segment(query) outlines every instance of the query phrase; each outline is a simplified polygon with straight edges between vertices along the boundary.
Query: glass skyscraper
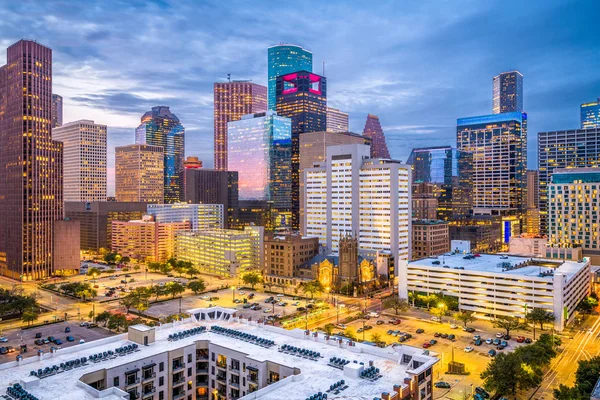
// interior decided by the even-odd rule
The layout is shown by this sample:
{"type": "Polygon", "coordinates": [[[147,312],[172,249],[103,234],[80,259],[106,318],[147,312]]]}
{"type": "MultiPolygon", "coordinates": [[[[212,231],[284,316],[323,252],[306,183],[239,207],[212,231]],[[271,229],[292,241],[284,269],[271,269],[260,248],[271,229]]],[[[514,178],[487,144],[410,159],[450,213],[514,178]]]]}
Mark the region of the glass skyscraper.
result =
{"type": "Polygon", "coordinates": [[[171,203],[179,202],[182,197],[182,183],[180,178],[183,167],[185,148],[185,130],[177,116],[170,111],[169,107],[165,106],[157,106],[143,115],[141,119],[141,123],[136,130],[136,144],[145,144],[162,147],[164,156],[164,203],[171,203]]]}
{"type": "Polygon", "coordinates": [[[495,114],[511,112],[523,112],[523,75],[518,71],[510,71],[494,76],[493,81],[493,113],[495,114]]]}
{"type": "Polygon", "coordinates": [[[580,112],[581,114],[581,129],[585,129],[600,128],[600,96],[597,101],[588,103],[581,104],[580,112]]]}
{"type": "Polygon", "coordinates": [[[302,70],[308,71],[312,72],[312,53],[298,45],[288,44],[282,44],[268,47],[268,110],[276,110],[276,81],[277,77],[283,75],[302,70]]]}
{"type": "Polygon", "coordinates": [[[272,201],[278,212],[290,214],[291,202],[292,140],[292,121],[288,118],[279,116],[271,110],[264,113],[244,115],[241,120],[228,122],[228,168],[238,172],[238,188],[240,200],[261,200],[272,201]]]}

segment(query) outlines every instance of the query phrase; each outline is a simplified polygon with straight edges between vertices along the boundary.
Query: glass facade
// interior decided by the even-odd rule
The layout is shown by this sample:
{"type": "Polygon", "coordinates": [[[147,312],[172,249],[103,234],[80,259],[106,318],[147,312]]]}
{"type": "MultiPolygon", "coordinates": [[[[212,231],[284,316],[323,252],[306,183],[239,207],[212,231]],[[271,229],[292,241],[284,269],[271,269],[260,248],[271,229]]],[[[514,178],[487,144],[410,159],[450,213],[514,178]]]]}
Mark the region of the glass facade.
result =
{"type": "Polygon", "coordinates": [[[581,114],[581,129],[585,129],[600,128],[600,97],[597,102],[593,102],[581,104],[580,112],[581,114]]]}
{"type": "Polygon", "coordinates": [[[182,187],[180,178],[183,167],[185,148],[185,130],[176,115],[170,112],[169,107],[163,106],[158,106],[143,115],[141,119],[141,123],[136,130],[136,143],[163,147],[164,163],[164,203],[170,203],[178,202],[182,197],[182,187]]]}
{"type": "Polygon", "coordinates": [[[499,74],[493,78],[493,113],[496,114],[512,112],[523,112],[523,75],[518,71],[510,71],[499,74]]]}
{"type": "Polygon", "coordinates": [[[288,44],[275,45],[268,49],[268,110],[276,110],[276,81],[277,77],[283,75],[302,70],[312,71],[312,53],[300,46],[288,44]]]}

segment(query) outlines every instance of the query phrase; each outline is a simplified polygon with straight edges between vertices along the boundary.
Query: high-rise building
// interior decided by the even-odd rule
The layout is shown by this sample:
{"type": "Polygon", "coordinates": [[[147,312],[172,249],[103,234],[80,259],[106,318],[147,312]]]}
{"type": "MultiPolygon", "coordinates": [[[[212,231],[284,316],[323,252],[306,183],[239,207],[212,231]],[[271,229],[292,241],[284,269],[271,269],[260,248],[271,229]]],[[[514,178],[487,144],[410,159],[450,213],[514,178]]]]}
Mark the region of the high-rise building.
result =
{"type": "Polygon", "coordinates": [[[0,68],[0,260],[0,274],[21,280],[36,279],[50,276],[54,272],[53,259],[53,237],[54,221],[63,220],[63,176],[62,143],[52,140],[52,50],[34,41],[21,40],[7,48],[7,64],[0,68]]]}
{"type": "Polygon", "coordinates": [[[193,156],[188,156],[184,161],[183,168],[181,172],[180,179],[182,191],[181,192],[181,197],[180,202],[186,202],[187,183],[186,180],[186,171],[191,170],[197,170],[202,168],[203,164],[201,160],[197,157],[193,156]]]}
{"type": "Polygon", "coordinates": [[[581,247],[583,256],[591,257],[592,264],[597,264],[600,260],[600,216],[598,212],[600,205],[600,168],[574,168],[564,169],[554,169],[548,189],[548,242],[549,246],[566,247],[581,247]]]}
{"type": "Polygon", "coordinates": [[[512,112],[523,112],[523,75],[517,70],[505,72],[493,77],[493,113],[496,114],[512,112]]]}
{"type": "Polygon", "coordinates": [[[268,48],[268,109],[276,111],[276,83],[277,77],[294,72],[302,70],[312,72],[313,68],[312,61],[312,53],[298,45],[288,44],[279,44],[268,48]]]}
{"type": "Polygon", "coordinates": [[[225,222],[225,228],[230,228],[237,218],[239,196],[238,187],[238,171],[221,171],[213,169],[185,169],[185,176],[186,187],[185,198],[185,202],[195,204],[222,204],[227,216],[225,222]]]}
{"type": "Polygon", "coordinates": [[[304,133],[300,136],[299,167],[300,185],[300,230],[304,235],[306,226],[305,213],[305,205],[304,174],[304,170],[317,164],[322,163],[326,160],[326,151],[327,147],[332,145],[355,144],[360,144],[371,145],[372,140],[356,133],[348,132],[333,132],[320,131],[304,133]]]}
{"type": "Polygon", "coordinates": [[[542,132],[538,133],[538,155],[539,189],[540,227],[540,232],[545,235],[549,234],[547,218],[548,212],[548,189],[553,171],[558,168],[575,168],[596,167],[600,167],[600,128],[584,130],[569,130],[542,132]]]}
{"type": "Polygon", "coordinates": [[[439,193],[440,189],[438,185],[430,182],[413,182],[412,187],[412,218],[420,220],[434,220],[438,219],[439,193]]]}
{"type": "Polygon", "coordinates": [[[441,255],[450,251],[449,227],[447,222],[435,220],[412,220],[412,259],[414,260],[422,258],[441,255]]]}
{"type": "Polygon", "coordinates": [[[53,250],[53,260],[55,271],[61,275],[70,275],[79,274],[81,264],[80,259],[80,221],[71,220],[67,218],[63,220],[58,220],[54,222],[54,228],[53,233],[54,237],[53,250]]]}
{"type": "Polygon", "coordinates": [[[300,135],[309,132],[326,131],[327,103],[326,78],[306,71],[300,71],[277,77],[276,84],[276,105],[278,115],[290,118],[292,122],[292,228],[298,230],[300,226],[300,194],[299,167],[300,135]]]}
{"type": "Polygon", "coordinates": [[[527,173],[526,196],[526,208],[537,208],[539,205],[539,175],[537,170],[527,170],[526,175],[527,173]]]}
{"type": "Polygon", "coordinates": [[[115,147],[115,188],[116,200],[119,202],[142,202],[161,203],[164,199],[164,157],[163,148],[159,146],[140,144],[115,147]]]}
{"type": "Polygon", "coordinates": [[[107,126],[95,123],[90,120],[80,120],[65,124],[52,130],[52,135],[54,139],[63,143],[64,201],[82,201],[87,202],[106,201],[107,193],[107,126]]]}
{"type": "Polygon", "coordinates": [[[319,237],[320,243],[330,251],[337,252],[339,240],[348,234],[358,237],[359,250],[375,250],[390,251],[396,261],[410,259],[411,221],[410,167],[388,159],[370,159],[370,149],[368,145],[355,144],[349,145],[328,146],[326,162],[319,166],[305,169],[306,211],[306,235],[319,237]]]}
{"type": "Polygon", "coordinates": [[[348,113],[344,112],[332,107],[327,107],[327,132],[349,132],[349,117],[348,113]]]}
{"type": "Polygon", "coordinates": [[[153,216],[156,222],[190,222],[192,230],[222,229],[224,225],[224,213],[222,204],[197,204],[178,203],[174,204],[150,204],[147,208],[147,214],[153,216]]]}
{"type": "Polygon", "coordinates": [[[471,194],[473,182],[472,181],[473,157],[472,153],[458,150],[449,146],[417,148],[412,150],[407,163],[412,166],[413,186],[413,204],[416,199],[429,199],[433,196],[418,195],[414,190],[421,188],[420,183],[432,183],[435,188],[432,193],[438,202],[437,216],[431,217],[414,215],[415,218],[426,219],[455,220],[469,216],[472,210],[472,199],[471,194]]]}
{"type": "Polygon", "coordinates": [[[272,201],[276,209],[289,214],[291,210],[291,120],[285,117],[281,117],[271,110],[265,113],[250,114],[237,121],[233,121],[228,124],[228,168],[238,172],[238,187],[240,200],[261,200],[272,201]]]}
{"type": "Polygon", "coordinates": [[[136,144],[144,144],[154,146],[160,146],[163,152],[164,200],[165,203],[172,203],[179,202],[182,197],[182,189],[180,178],[183,168],[185,148],[185,130],[177,116],[170,111],[169,107],[165,106],[157,106],[143,115],[141,119],[141,123],[136,129],[136,144]]]}
{"type": "Polygon", "coordinates": [[[231,82],[222,82],[214,84],[214,168],[218,170],[231,170],[227,164],[228,159],[227,152],[228,148],[227,137],[227,123],[238,120],[244,115],[267,111],[267,87],[246,81],[233,81],[231,82]]]}
{"type": "Polygon", "coordinates": [[[600,96],[596,102],[592,102],[581,104],[580,110],[581,122],[581,129],[587,129],[600,128],[600,96]]]}
{"type": "Polygon", "coordinates": [[[372,139],[371,152],[371,158],[390,158],[390,154],[386,143],[384,133],[380,124],[379,117],[371,114],[368,114],[363,132],[363,136],[367,137],[372,139]]]}
{"type": "Polygon", "coordinates": [[[57,94],[52,94],[52,109],[51,113],[52,117],[52,128],[59,127],[63,124],[63,97],[57,94]]]}
{"type": "Polygon", "coordinates": [[[474,214],[491,215],[520,215],[524,212],[525,206],[527,143],[527,114],[519,112],[506,113],[457,119],[457,150],[473,153],[473,167],[472,178],[473,184],[472,197],[474,214]]]}

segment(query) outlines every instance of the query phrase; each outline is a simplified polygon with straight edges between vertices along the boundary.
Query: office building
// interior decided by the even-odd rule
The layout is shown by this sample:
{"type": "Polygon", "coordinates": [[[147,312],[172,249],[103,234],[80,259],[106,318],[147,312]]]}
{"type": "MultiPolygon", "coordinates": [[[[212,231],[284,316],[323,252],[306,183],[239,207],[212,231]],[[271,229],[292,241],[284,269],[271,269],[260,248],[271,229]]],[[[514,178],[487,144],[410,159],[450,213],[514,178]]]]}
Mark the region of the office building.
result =
{"type": "Polygon", "coordinates": [[[372,139],[371,152],[371,158],[390,158],[390,154],[387,146],[385,138],[379,119],[379,117],[371,114],[368,114],[367,118],[363,132],[363,136],[372,139]]]}
{"type": "Polygon", "coordinates": [[[63,143],[63,193],[64,201],[85,202],[106,201],[107,183],[107,126],[95,123],[90,120],[79,120],[53,128],[52,135],[55,140],[63,143]]]}
{"type": "Polygon", "coordinates": [[[232,121],[237,121],[244,115],[267,111],[267,87],[247,81],[232,81],[226,82],[214,83],[214,168],[218,170],[233,170],[227,166],[228,159],[227,124],[232,121]]]}
{"type": "Polygon", "coordinates": [[[181,197],[180,202],[186,202],[187,185],[186,178],[186,172],[189,170],[197,170],[202,168],[203,164],[201,160],[197,157],[193,156],[188,156],[184,161],[183,168],[181,172],[180,180],[182,187],[181,197]]]}
{"type": "Polygon", "coordinates": [[[472,190],[473,213],[487,215],[521,215],[525,210],[525,202],[527,151],[527,114],[519,112],[506,113],[458,119],[457,124],[457,149],[463,151],[473,153],[472,190]]]}
{"type": "Polygon", "coordinates": [[[523,75],[517,70],[505,72],[493,77],[493,113],[497,114],[523,111],[523,75]]]}
{"type": "Polygon", "coordinates": [[[286,226],[282,223],[287,221],[278,220],[279,215],[272,201],[256,200],[239,200],[234,222],[229,227],[233,229],[242,229],[247,226],[259,226],[264,227],[266,232],[272,232],[281,226],[286,226]]]}
{"type": "Polygon", "coordinates": [[[600,96],[596,102],[592,102],[581,104],[580,109],[581,124],[580,129],[589,129],[600,128],[600,96]]]}
{"type": "Polygon", "coordinates": [[[224,207],[220,204],[198,204],[176,203],[174,204],[149,204],[147,208],[147,214],[153,216],[156,222],[164,223],[177,222],[190,222],[192,230],[222,229],[224,225],[224,207]]]}
{"type": "Polygon", "coordinates": [[[340,239],[350,233],[358,238],[359,249],[390,251],[396,261],[410,259],[411,222],[410,167],[393,160],[370,159],[370,146],[360,144],[331,146],[327,148],[326,162],[319,166],[305,169],[306,207],[306,235],[319,237],[320,244],[332,252],[337,252],[340,239]]]}
{"type": "Polygon", "coordinates": [[[470,242],[470,247],[473,252],[494,252],[498,251],[502,248],[503,238],[502,233],[503,229],[502,221],[502,217],[494,216],[477,215],[469,218],[453,221],[449,221],[449,232],[451,241],[457,241],[470,242]]]}
{"type": "Polygon", "coordinates": [[[154,217],[149,215],[144,215],[141,220],[125,221],[112,221],[112,242],[111,249],[122,256],[126,256],[139,261],[146,262],[164,262],[175,255],[175,238],[178,233],[184,231],[189,231],[191,225],[189,221],[181,222],[157,222],[154,217]]]}
{"type": "Polygon", "coordinates": [[[80,249],[88,251],[99,252],[103,249],[107,250],[110,249],[112,240],[111,233],[112,221],[121,221],[140,220],[146,212],[148,203],[144,202],[127,202],[106,201],[102,202],[65,202],[64,207],[65,218],[80,222],[80,249]]]}
{"type": "Polygon", "coordinates": [[[551,183],[548,188],[548,219],[549,223],[548,240],[550,246],[556,245],[564,247],[581,247],[583,256],[590,257],[593,264],[600,262],[600,217],[598,213],[600,206],[600,168],[574,168],[572,169],[555,169],[551,179],[551,183]]]}
{"type": "Polygon", "coordinates": [[[416,260],[422,258],[440,255],[450,251],[449,227],[447,222],[434,220],[412,220],[412,259],[416,260]]]}
{"type": "Polygon", "coordinates": [[[139,202],[162,203],[164,200],[164,156],[162,147],[142,144],[135,144],[131,145],[121,146],[115,148],[115,187],[116,201],[121,202],[139,202]]]}
{"type": "Polygon", "coordinates": [[[34,41],[21,40],[7,48],[7,64],[0,68],[0,260],[0,274],[14,279],[25,280],[44,278],[53,274],[53,229],[54,221],[63,219],[63,143],[52,140],[51,134],[52,126],[52,50],[34,41]]]}
{"type": "Polygon", "coordinates": [[[291,119],[279,116],[271,110],[267,112],[243,116],[240,120],[228,123],[228,168],[238,172],[238,188],[240,200],[257,200],[272,201],[276,209],[283,213],[289,214],[291,210],[291,146],[291,119]]]}
{"type": "Polygon", "coordinates": [[[418,193],[414,191],[423,188],[420,183],[432,184],[435,189],[433,195],[426,198],[435,197],[438,203],[437,215],[433,217],[422,217],[415,215],[415,218],[424,219],[454,220],[468,217],[472,214],[473,158],[472,153],[458,150],[449,146],[442,146],[438,147],[418,148],[413,149],[406,163],[412,166],[413,180],[413,199],[426,197],[424,192],[418,193]]]}
{"type": "Polygon", "coordinates": [[[179,202],[182,197],[182,188],[180,178],[183,168],[185,149],[185,130],[177,116],[170,111],[169,107],[165,106],[156,106],[144,114],[141,119],[141,123],[136,129],[136,144],[141,144],[161,147],[163,152],[164,203],[171,203],[179,202]]]}
{"type": "Polygon", "coordinates": [[[176,239],[176,256],[178,260],[189,261],[203,273],[227,277],[238,277],[241,273],[251,270],[261,270],[264,262],[264,231],[262,227],[256,226],[252,227],[246,227],[242,230],[232,230],[220,229],[184,231],[178,233],[176,239]]]}
{"type": "Polygon", "coordinates": [[[185,169],[185,202],[195,204],[222,204],[225,214],[226,212],[225,228],[230,228],[237,218],[239,196],[238,187],[238,171],[222,171],[214,169],[185,169]]]}
{"type": "Polygon", "coordinates": [[[4,363],[0,368],[4,377],[0,389],[4,393],[15,383],[20,382],[21,388],[31,396],[56,399],[63,397],[86,400],[95,398],[116,399],[192,399],[196,400],[249,399],[266,400],[287,398],[292,399],[303,399],[327,390],[334,383],[343,381],[344,392],[351,393],[354,399],[369,400],[375,395],[387,400],[408,398],[433,399],[433,367],[440,360],[419,348],[408,345],[397,346],[394,352],[385,352],[372,345],[328,336],[316,331],[305,334],[301,329],[290,330],[261,324],[240,317],[233,308],[213,307],[183,310],[191,316],[175,323],[152,327],[140,324],[130,326],[126,334],[112,336],[80,346],[58,349],[20,363],[14,362],[4,363]],[[315,357],[295,356],[296,351],[286,350],[289,345],[305,350],[307,354],[318,355],[319,363],[315,357]],[[334,368],[326,364],[333,358],[351,361],[342,368],[334,368]],[[380,370],[378,379],[363,378],[364,372],[370,368],[380,370]],[[55,365],[58,371],[46,372],[55,365]],[[240,338],[245,332],[250,339],[240,338]]]}
{"type": "Polygon", "coordinates": [[[277,77],[276,84],[276,108],[278,116],[289,117],[292,121],[292,225],[292,229],[298,230],[300,226],[300,181],[299,169],[300,157],[300,135],[310,132],[326,131],[327,101],[326,78],[306,71],[300,71],[277,77]]]}
{"type": "Polygon", "coordinates": [[[580,301],[590,293],[590,262],[586,258],[582,262],[539,259],[528,257],[507,256],[484,254],[466,260],[461,253],[441,258],[428,258],[410,262],[405,268],[406,280],[400,279],[399,296],[407,299],[408,290],[430,294],[437,293],[458,297],[459,309],[474,312],[477,318],[493,318],[499,316],[506,316],[524,318],[528,312],[538,307],[552,313],[555,317],[554,329],[561,331],[576,315],[575,310],[580,301]]]}
{"type": "Polygon", "coordinates": [[[530,235],[540,235],[540,221],[539,198],[539,175],[537,170],[528,170],[527,173],[526,199],[525,232],[530,235]]]}
{"type": "Polygon", "coordinates": [[[349,114],[338,109],[331,107],[327,107],[327,132],[349,132],[349,114]]]}
{"type": "Polygon", "coordinates": [[[72,220],[66,218],[63,220],[58,220],[54,222],[53,233],[54,237],[53,250],[53,262],[55,275],[72,275],[79,274],[80,266],[80,221],[72,220]]]}
{"type": "Polygon", "coordinates": [[[183,165],[185,170],[186,169],[199,169],[203,167],[203,163],[202,162],[198,157],[194,156],[188,156],[184,161],[183,165]]]}
{"type": "Polygon", "coordinates": [[[276,111],[276,83],[277,77],[302,70],[312,72],[313,68],[312,61],[312,53],[298,45],[288,44],[283,43],[268,48],[268,110],[276,111]]]}
{"type": "Polygon", "coordinates": [[[553,171],[558,168],[583,168],[600,166],[600,128],[581,130],[574,129],[570,130],[538,132],[538,155],[539,189],[540,229],[541,234],[548,234],[548,189],[553,171]]]}
{"type": "Polygon", "coordinates": [[[52,94],[52,107],[51,111],[52,121],[52,128],[59,127],[63,124],[63,97],[57,94],[52,94]]]}
{"type": "Polygon", "coordinates": [[[273,284],[293,284],[291,278],[297,277],[297,270],[311,259],[319,253],[319,240],[315,237],[306,237],[296,234],[266,234],[264,241],[264,247],[265,251],[264,258],[264,266],[263,275],[265,280],[273,284]]]}

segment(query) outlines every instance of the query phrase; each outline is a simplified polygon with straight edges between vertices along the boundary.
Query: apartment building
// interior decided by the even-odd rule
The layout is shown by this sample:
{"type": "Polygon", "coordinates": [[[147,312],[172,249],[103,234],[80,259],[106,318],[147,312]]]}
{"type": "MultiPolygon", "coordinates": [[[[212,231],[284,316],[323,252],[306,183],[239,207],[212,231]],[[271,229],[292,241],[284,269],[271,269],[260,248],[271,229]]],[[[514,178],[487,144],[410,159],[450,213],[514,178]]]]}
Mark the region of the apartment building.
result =
{"type": "Polygon", "coordinates": [[[449,226],[447,222],[435,220],[412,220],[412,259],[417,259],[426,257],[439,255],[450,251],[449,226]]]}

